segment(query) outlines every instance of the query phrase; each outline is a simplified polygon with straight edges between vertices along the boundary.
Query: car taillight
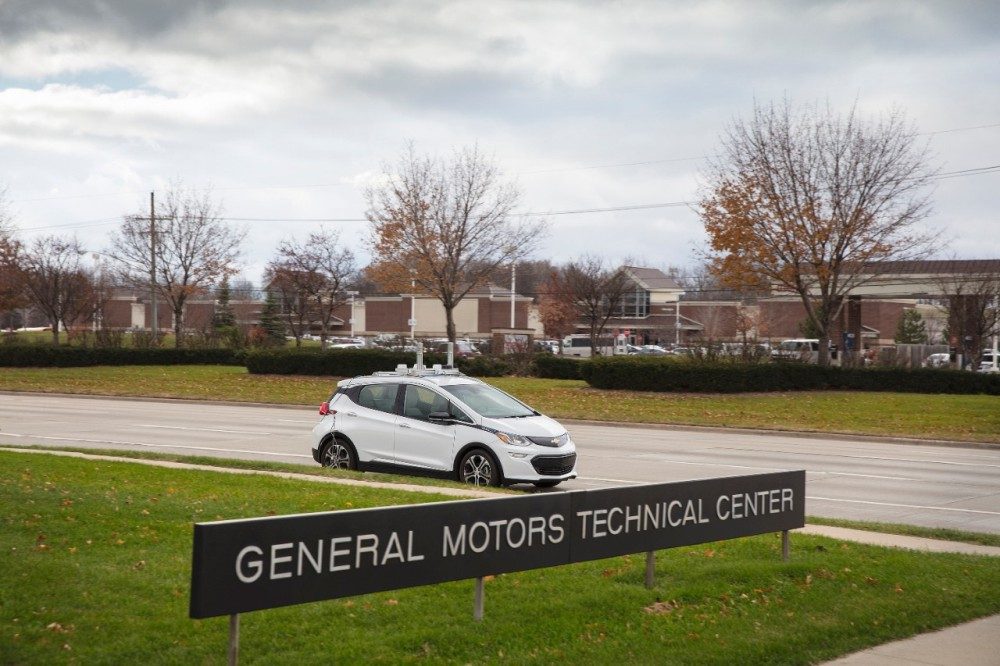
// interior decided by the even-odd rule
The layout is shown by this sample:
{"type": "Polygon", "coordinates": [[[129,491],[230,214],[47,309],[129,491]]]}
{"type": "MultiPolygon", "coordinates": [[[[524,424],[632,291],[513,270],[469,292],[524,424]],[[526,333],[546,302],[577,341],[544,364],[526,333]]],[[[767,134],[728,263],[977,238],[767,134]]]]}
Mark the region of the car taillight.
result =
{"type": "Polygon", "coordinates": [[[322,402],[319,408],[319,415],[324,416],[329,414],[330,412],[329,406],[329,402],[322,402]]]}

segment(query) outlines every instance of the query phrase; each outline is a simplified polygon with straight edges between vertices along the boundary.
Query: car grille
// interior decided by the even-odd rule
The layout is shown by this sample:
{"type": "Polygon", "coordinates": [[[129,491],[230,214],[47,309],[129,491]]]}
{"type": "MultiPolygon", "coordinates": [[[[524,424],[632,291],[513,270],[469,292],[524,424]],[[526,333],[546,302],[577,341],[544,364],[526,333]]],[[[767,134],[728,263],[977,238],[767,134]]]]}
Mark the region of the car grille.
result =
{"type": "Polygon", "coordinates": [[[538,445],[548,447],[559,447],[565,444],[569,441],[569,437],[568,433],[563,433],[562,435],[555,437],[548,436],[532,437],[528,437],[529,440],[538,445]]]}
{"type": "Polygon", "coordinates": [[[553,476],[559,476],[570,472],[574,469],[576,458],[576,454],[572,453],[567,455],[557,456],[537,456],[532,459],[531,463],[536,472],[540,475],[553,476]]]}

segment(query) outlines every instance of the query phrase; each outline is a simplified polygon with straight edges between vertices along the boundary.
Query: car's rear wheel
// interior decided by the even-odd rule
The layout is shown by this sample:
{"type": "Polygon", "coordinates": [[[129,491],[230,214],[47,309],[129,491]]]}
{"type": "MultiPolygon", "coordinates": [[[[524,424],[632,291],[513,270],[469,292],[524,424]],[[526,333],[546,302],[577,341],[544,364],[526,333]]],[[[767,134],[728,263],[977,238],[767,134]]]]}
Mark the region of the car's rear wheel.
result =
{"type": "Polygon", "coordinates": [[[481,449],[474,449],[467,452],[462,458],[458,468],[458,479],[462,482],[478,486],[500,486],[500,472],[499,465],[489,453],[481,449]]]}
{"type": "Polygon", "coordinates": [[[332,438],[327,444],[323,450],[321,457],[321,464],[325,467],[340,469],[357,469],[357,458],[352,446],[345,440],[338,438],[332,438]]]}

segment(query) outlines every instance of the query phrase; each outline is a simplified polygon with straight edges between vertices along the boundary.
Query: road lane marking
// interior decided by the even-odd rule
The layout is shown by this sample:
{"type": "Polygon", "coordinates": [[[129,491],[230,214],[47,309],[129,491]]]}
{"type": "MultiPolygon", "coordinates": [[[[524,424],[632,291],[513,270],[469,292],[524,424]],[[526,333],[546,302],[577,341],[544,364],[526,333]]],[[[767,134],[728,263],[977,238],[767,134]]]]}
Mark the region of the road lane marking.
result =
{"type": "Polygon", "coordinates": [[[4,432],[3,436],[70,442],[74,443],[101,444],[154,448],[177,449],[234,453],[240,453],[282,457],[282,456],[313,459],[312,454],[285,453],[265,451],[184,445],[170,444],[155,444],[140,442],[112,440],[107,440],[46,436],[22,434],[4,432]]]}
{"type": "MultiPolygon", "coordinates": [[[[654,459],[660,462],[684,465],[723,467],[739,469],[747,469],[777,471],[787,471],[796,467],[772,467],[737,465],[721,463],[685,461],[659,457],[659,454],[641,454],[633,456],[627,458],[647,458],[654,459]]],[[[819,474],[889,480],[918,481],[919,479],[907,477],[877,475],[821,470],[805,469],[812,474],[819,474]]]]}
{"type": "Polygon", "coordinates": [[[948,507],[940,507],[921,505],[916,505],[859,500],[856,500],[811,496],[806,495],[806,499],[811,500],[861,504],[870,505],[902,508],[969,513],[992,515],[1000,515],[1000,512],[994,511],[963,509],[948,507]]]}
{"type": "Polygon", "coordinates": [[[754,453],[759,452],[773,453],[785,455],[808,456],[884,461],[888,462],[925,463],[945,465],[1000,468],[1000,464],[996,464],[981,462],[966,462],[931,459],[913,459],[882,456],[872,456],[843,454],[821,453],[815,452],[773,449],[755,450],[736,447],[712,447],[715,449],[754,453]]]}
{"type": "Polygon", "coordinates": [[[151,424],[134,424],[135,427],[190,431],[198,431],[213,432],[235,434],[270,435],[275,433],[264,431],[234,430],[229,429],[209,428],[174,426],[151,424]]]}

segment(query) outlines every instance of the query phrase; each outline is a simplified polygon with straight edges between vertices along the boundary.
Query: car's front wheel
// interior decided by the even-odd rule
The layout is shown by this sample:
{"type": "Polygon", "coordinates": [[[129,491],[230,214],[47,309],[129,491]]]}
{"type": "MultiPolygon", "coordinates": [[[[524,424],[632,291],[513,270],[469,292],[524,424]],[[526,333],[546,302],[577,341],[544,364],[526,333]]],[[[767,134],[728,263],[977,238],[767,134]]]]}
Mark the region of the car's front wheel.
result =
{"type": "Polygon", "coordinates": [[[336,438],[332,438],[324,449],[321,458],[321,464],[325,467],[340,469],[357,469],[357,458],[350,444],[343,440],[336,438]]]}
{"type": "Polygon", "coordinates": [[[499,466],[490,454],[480,449],[473,449],[465,454],[462,458],[458,470],[459,481],[478,486],[500,486],[500,473],[499,466]]]}

